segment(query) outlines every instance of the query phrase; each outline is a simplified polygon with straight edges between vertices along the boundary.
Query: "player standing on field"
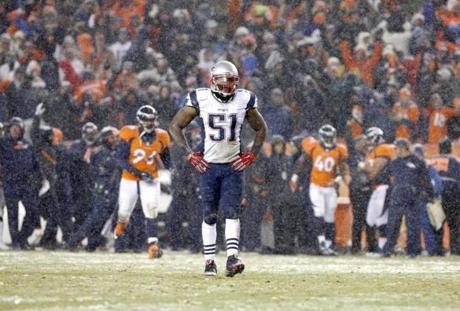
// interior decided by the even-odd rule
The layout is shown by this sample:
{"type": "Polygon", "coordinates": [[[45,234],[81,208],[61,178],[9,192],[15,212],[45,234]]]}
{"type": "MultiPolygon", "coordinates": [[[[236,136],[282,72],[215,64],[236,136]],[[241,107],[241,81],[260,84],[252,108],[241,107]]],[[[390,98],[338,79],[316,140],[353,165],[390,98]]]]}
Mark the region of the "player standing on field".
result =
{"type": "Polygon", "coordinates": [[[337,144],[337,133],[335,128],[327,124],[321,127],[318,132],[319,141],[315,140],[310,137],[305,138],[302,143],[303,153],[297,161],[295,170],[295,174],[291,178],[291,189],[294,190],[298,188],[298,176],[305,168],[309,159],[312,163],[310,177],[309,197],[312,204],[314,216],[313,219],[313,229],[318,241],[320,254],[325,255],[337,255],[333,247],[335,239],[335,212],[337,205],[337,193],[335,187],[336,179],[340,174],[347,185],[350,183],[351,179],[349,166],[346,161],[348,161],[348,151],[345,145],[337,144]]]}
{"type": "Polygon", "coordinates": [[[114,237],[117,238],[123,234],[139,197],[145,217],[149,258],[161,258],[162,252],[158,245],[157,228],[157,218],[161,188],[158,178],[158,165],[162,165],[168,168],[170,161],[170,154],[169,150],[170,140],[169,134],[164,130],[155,127],[158,116],[156,110],[152,106],[146,105],[139,108],[136,115],[139,125],[134,125],[124,126],[120,131],[120,141],[117,147],[116,157],[123,170],[119,191],[119,201],[118,220],[115,228],[114,237]]]}
{"type": "Polygon", "coordinates": [[[243,89],[238,89],[239,75],[236,67],[228,61],[220,61],[213,66],[210,71],[210,88],[199,88],[190,92],[187,97],[185,105],[174,117],[170,126],[170,131],[176,143],[186,149],[188,161],[201,173],[200,180],[201,201],[204,219],[202,225],[203,251],[205,259],[205,274],[212,276],[218,274],[215,262],[216,242],[216,226],[219,203],[221,202],[225,218],[225,233],[227,253],[226,275],[231,277],[244,270],[244,265],[238,257],[240,228],[240,205],[243,189],[243,171],[254,162],[264,142],[267,130],[267,125],[257,109],[257,97],[252,93],[243,89]],[[202,152],[194,152],[188,145],[182,131],[195,117],[199,117],[203,120],[205,139],[202,152]],[[253,146],[251,150],[243,152],[241,147],[240,133],[244,120],[248,121],[251,127],[256,132],[253,146]]]}
{"type": "Polygon", "coordinates": [[[371,186],[372,192],[368,205],[366,218],[366,222],[371,232],[374,227],[378,230],[378,251],[381,252],[387,240],[386,233],[387,231],[386,226],[388,222],[388,204],[387,200],[389,191],[389,182],[387,174],[385,174],[385,167],[397,156],[394,144],[386,144],[384,138],[384,133],[379,127],[370,127],[365,132],[368,148],[367,156],[365,161],[358,163],[358,169],[367,174],[371,186]]]}

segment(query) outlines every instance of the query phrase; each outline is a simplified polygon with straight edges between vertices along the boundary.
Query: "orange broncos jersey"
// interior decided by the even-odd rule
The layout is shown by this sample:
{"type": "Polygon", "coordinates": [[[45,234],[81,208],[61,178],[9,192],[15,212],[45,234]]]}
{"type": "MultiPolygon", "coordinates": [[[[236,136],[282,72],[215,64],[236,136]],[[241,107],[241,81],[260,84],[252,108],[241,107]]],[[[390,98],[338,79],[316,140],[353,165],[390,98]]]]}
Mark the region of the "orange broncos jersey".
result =
{"type": "MultiPolygon", "coordinates": [[[[164,149],[169,147],[170,143],[170,139],[169,134],[164,130],[155,128],[156,138],[151,144],[144,143],[140,137],[139,127],[135,126],[124,126],[120,132],[120,139],[126,141],[130,146],[130,151],[128,161],[133,167],[142,172],[150,173],[154,178],[158,178],[158,169],[157,164],[160,159],[160,155],[164,149]]],[[[122,178],[130,180],[139,180],[138,177],[123,169],[122,178]]]]}
{"type": "Polygon", "coordinates": [[[428,143],[433,144],[438,144],[441,140],[447,136],[447,120],[452,117],[456,116],[456,113],[454,109],[446,107],[436,109],[431,112],[429,119],[428,143]]]}
{"type": "Polygon", "coordinates": [[[346,146],[338,144],[332,150],[327,150],[322,147],[321,143],[311,137],[307,137],[302,142],[303,151],[312,159],[312,168],[310,178],[310,183],[323,187],[329,187],[333,184],[335,179],[337,176],[337,166],[343,161],[348,160],[348,152],[346,146]]]}
{"type": "MultiPolygon", "coordinates": [[[[393,107],[393,111],[396,115],[402,119],[407,119],[411,121],[415,124],[417,124],[419,117],[419,110],[417,105],[412,101],[408,108],[402,107],[400,103],[396,103],[393,107]]],[[[410,139],[413,134],[411,128],[404,124],[400,124],[396,129],[396,138],[403,138],[410,139]]]]}
{"type": "Polygon", "coordinates": [[[390,161],[396,157],[396,153],[395,146],[392,144],[382,144],[375,146],[372,150],[368,152],[367,157],[368,160],[372,160],[381,157],[386,158],[390,161]]]}

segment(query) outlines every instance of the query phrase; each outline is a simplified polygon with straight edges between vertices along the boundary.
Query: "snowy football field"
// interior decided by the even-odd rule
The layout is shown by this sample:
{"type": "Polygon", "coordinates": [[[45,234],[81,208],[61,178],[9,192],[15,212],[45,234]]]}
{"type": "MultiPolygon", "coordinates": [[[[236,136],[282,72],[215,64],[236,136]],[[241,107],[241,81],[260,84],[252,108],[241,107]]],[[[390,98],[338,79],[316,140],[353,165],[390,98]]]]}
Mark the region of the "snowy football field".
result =
{"type": "Polygon", "coordinates": [[[460,257],[407,259],[403,257],[385,259],[347,256],[337,257],[285,256],[266,256],[250,253],[241,255],[247,267],[244,273],[233,278],[226,278],[223,274],[225,259],[223,254],[218,255],[217,262],[220,275],[216,278],[207,278],[202,275],[203,261],[201,255],[190,255],[185,252],[166,252],[162,259],[155,261],[147,260],[145,254],[84,253],[36,251],[32,252],[0,252],[0,310],[210,310],[411,310],[460,310],[460,257]]]}

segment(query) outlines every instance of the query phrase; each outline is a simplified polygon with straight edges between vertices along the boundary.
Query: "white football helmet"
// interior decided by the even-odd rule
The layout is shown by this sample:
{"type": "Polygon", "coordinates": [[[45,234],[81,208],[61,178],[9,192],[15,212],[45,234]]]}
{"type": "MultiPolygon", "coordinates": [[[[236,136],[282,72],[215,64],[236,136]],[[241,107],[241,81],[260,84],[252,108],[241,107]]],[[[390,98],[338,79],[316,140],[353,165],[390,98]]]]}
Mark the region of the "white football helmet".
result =
{"type": "Polygon", "coordinates": [[[377,145],[383,143],[384,141],[384,131],[377,127],[371,127],[366,130],[365,135],[367,141],[373,145],[377,145]]]}
{"type": "Polygon", "coordinates": [[[326,124],[320,127],[318,134],[319,134],[320,143],[326,148],[331,149],[335,147],[336,143],[337,135],[337,131],[332,125],[326,124]]]}
{"type": "Polygon", "coordinates": [[[239,80],[239,74],[237,69],[235,65],[228,61],[219,61],[211,67],[210,72],[210,86],[212,91],[225,98],[232,96],[235,92],[238,86],[239,80]]]}

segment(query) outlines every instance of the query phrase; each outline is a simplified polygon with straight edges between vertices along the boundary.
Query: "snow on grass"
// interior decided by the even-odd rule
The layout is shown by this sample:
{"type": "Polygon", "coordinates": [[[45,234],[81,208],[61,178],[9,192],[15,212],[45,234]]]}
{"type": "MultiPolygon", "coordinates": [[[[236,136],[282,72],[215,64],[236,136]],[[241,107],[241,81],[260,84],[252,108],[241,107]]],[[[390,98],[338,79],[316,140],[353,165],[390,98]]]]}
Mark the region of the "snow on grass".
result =
{"type": "Polygon", "coordinates": [[[147,259],[145,254],[84,253],[35,251],[31,252],[0,252],[0,310],[20,309],[26,310],[147,310],[155,309],[160,310],[303,310],[453,310],[457,307],[460,290],[460,257],[439,258],[429,257],[414,259],[398,257],[388,259],[348,256],[336,257],[282,256],[265,256],[246,252],[241,256],[248,267],[243,274],[233,278],[224,278],[223,273],[226,258],[223,253],[217,256],[219,274],[217,278],[207,278],[202,275],[204,261],[201,255],[191,255],[185,252],[165,252],[163,259],[152,261],[147,259]]]}

